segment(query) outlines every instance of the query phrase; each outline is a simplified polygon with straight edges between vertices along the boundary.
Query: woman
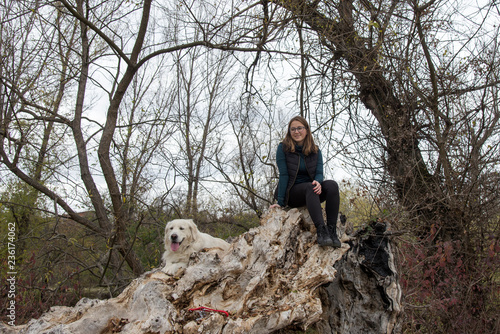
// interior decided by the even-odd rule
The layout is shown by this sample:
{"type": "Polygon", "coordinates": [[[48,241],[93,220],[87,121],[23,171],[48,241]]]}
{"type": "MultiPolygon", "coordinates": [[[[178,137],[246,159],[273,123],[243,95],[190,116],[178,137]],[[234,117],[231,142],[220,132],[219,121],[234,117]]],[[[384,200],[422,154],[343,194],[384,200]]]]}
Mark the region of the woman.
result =
{"type": "Polygon", "coordinates": [[[300,116],[295,116],[289,123],[287,133],[283,141],[278,147],[276,157],[277,164],[279,171],[279,181],[275,197],[278,202],[270,207],[297,207],[306,206],[317,230],[317,238],[319,246],[332,246],[336,248],[340,247],[341,243],[337,237],[336,226],[340,200],[338,184],[332,180],[323,180],[323,161],[321,152],[315,144],[307,120],[300,116]],[[326,226],[323,217],[321,203],[326,200],[325,208],[327,219],[326,226]]]}

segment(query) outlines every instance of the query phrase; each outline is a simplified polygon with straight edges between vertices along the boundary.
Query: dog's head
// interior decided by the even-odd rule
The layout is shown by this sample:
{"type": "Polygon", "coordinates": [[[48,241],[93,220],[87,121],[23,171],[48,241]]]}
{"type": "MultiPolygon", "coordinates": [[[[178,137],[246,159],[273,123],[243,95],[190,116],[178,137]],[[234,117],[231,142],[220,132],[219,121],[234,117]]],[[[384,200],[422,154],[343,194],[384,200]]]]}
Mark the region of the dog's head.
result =
{"type": "Polygon", "coordinates": [[[170,250],[174,252],[179,251],[179,249],[186,249],[195,239],[198,232],[197,228],[192,219],[176,219],[171,221],[166,225],[165,230],[165,248],[170,250]]]}

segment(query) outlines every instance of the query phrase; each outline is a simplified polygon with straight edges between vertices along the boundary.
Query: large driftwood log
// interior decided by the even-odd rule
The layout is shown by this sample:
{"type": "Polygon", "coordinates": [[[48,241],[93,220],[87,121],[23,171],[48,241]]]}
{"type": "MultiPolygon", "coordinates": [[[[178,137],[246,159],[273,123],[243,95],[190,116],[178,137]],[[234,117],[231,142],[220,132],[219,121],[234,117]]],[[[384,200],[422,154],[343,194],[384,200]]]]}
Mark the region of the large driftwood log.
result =
{"type": "Polygon", "coordinates": [[[210,252],[195,253],[191,258],[189,266],[181,277],[169,276],[159,270],[150,271],[132,282],[118,297],[106,300],[83,299],[74,307],[54,307],[38,319],[34,319],[25,325],[11,327],[0,324],[0,333],[46,334],[87,333],[262,333],[284,332],[288,329],[304,329],[314,327],[321,333],[393,333],[400,313],[400,291],[390,242],[386,235],[384,224],[376,224],[352,237],[341,232],[342,249],[322,248],[316,244],[315,229],[306,210],[287,210],[273,209],[262,218],[261,225],[238,237],[221,257],[210,252]],[[213,310],[192,310],[200,307],[205,307],[213,310]]]}

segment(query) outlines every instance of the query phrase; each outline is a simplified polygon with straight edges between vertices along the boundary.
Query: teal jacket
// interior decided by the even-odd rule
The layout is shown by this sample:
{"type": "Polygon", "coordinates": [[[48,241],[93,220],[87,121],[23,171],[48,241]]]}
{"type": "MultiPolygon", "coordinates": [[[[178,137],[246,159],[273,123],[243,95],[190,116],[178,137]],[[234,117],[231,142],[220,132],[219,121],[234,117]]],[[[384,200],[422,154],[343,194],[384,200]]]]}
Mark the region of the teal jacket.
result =
{"type": "Polygon", "coordinates": [[[295,152],[285,152],[282,143],[280,143],[276,153],[276,160],[279,172],[279,181],[275,193],[275,198],[280,206],[284,207],[287,205],[289,192],[293,185],[305,182],[311,182],[315,180],[322,184],[324,178],[323,173],[323,161],[321,152],[318,148],[318,153],[313,153],[306,156],[302,153],[302,146],[295,146],[295,152]]]}

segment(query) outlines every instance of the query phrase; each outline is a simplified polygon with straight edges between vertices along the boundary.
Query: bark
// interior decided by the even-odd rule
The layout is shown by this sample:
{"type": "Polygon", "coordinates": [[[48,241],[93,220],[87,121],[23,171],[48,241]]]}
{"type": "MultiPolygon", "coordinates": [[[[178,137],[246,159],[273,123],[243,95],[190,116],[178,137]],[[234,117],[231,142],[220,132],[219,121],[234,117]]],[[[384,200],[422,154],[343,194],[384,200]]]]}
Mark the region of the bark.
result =
{"type": "Polygon", "coordinates": [[[340,249],[322,248],[317,245],[314,225],[305,210],[293,209],[289,211],[272,210],[262,217],[261,225],[238,237],[227,251],[221,254],[205,251],[193,254],[188,267],[180,278],[166,275],[158,269],[146,273],[134,281],[118,297],[107,300],[82,299],[75,307],[54,307],[39,319],[17,327],[0,326],[2,333],[138,333],[269,333],[315,327],[320,333],[396,333],[401,306],[400,289],[389,237],[385,224],[378,223],[354,236],[347,236],[339,226],[343,243],[340,249]],[[201,306],[229,313],[195,310],[190,310],[201,306]]]}

